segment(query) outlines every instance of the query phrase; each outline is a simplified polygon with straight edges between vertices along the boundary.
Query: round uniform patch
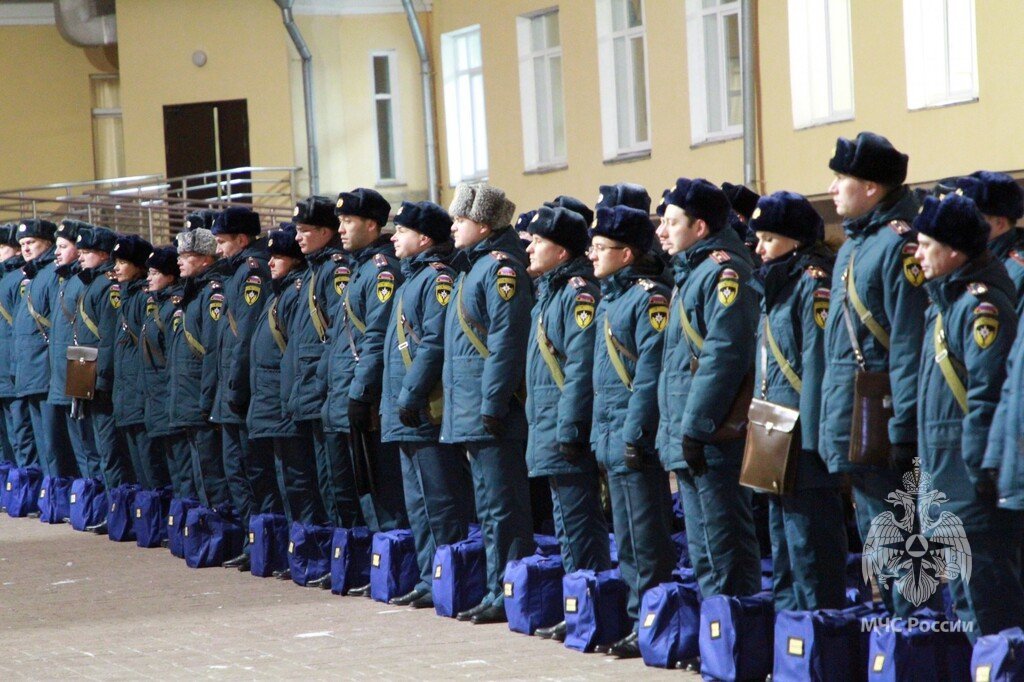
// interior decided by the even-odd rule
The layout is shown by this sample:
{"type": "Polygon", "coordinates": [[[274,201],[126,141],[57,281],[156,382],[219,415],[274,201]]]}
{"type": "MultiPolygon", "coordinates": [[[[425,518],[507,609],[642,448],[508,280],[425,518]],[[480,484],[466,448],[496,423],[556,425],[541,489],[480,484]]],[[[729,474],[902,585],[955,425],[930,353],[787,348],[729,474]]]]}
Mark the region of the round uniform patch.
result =
{"type": "Polygon", "coordinates": [[[826,288],[819,288],[814,290],[813,295],[813,314],[816,324],[822,329],[824,329],[829,313],[831,291],[826,288]]]}
{"type": "Polygon", "coordinates": [[[668,300],[662,295],[655,294],[650,297],[648,303],[648,317],[652,328],[659,333],[663,331],[667,325],[669,317],[668,300]]]}
{"type": "Polygon", "coordinates": [[[453,279],[450,275],[442,274],[435,279],[435,299],[443,306],[447,306],[450,300],[453,289],[453,279]]]}
{"type": "Polygon", "coordinates": [[[243,297],[248,306],[252,306],[260,299],[262,291],[262,279],[258,276],[249,276],[246,280],[243,290],[243,297]]]}
{"type": "Polygon", "coordinates": [[[393,296],[395,285],[394,276],[391,272],[383,271],[378,273],[376,285],[376,293],[378,300],[382,303],[386,303],[393,296]]]}
{"type": "Polygon", "coordinates": [[[117,284],[112,284],[108,291],[108,298],[111,306],[115,309],[120,309],[122,300],[120,286],[117,284]]]}
{"type": "Polygon", "coordinates": [[[982,303],[974,309],[973,337],[979,348],[983,349],[987,348],[993,344],[997,337],[999,328],[998,313],[998,309],[992,303],[982,303]]]}
{"type": "Polygon", "coordinates": [[[224,298],[223,294],[213,294],[211,296],[208,308],[211,319],[215,321],[220,321],[223,312],[224,298]]]}
{"type": "Polygon", "coordinates": [[[497,271],[497,278],[496,285],[499,296],[503,301],[508,301],[515,295],[517,283],[516,271],[512,267],[504,266],[497,271]]]}
{"type": "Polygon", "coordinates": [[[917,248],[917,244],[912,242],[904,245],[902,249],[902,261],[903,271],[906,278],[913,286],[918,287],[924,283],[924,274],[919,262],[914,256],[917,248]]]}
{"type": "Polygon", "coordinates": [[[180,309],[174,311],[172,319],[172,331],[177,332],[182,325],[184,315],[184,311],[180,309]]]}
{"type": "Polygon", "coordinates": [[[344,266],[340,266],[335,269],[333,281],[335,290],[337,295],[341,296],[343,293],[350,280],[351,274],[350,269],[344,266]]]}
{"type": "Polygon", "coordinates": [[[590,293],[582,292],[576,295],[575,299],[574,318],[577,325],[580,329],[586,329],[592,322],[594,318],[595,308],[595,299],[590,293]]]}
{"type": "Polygon", "coordinates": [[[146,316],[155,318],[157,314],[158,307],[153,297],[148,297],[146,305],[146,316]]]}
{"type": "Polygon", "coordinates": [[[719,303],[726,307],[730,306],[737,300],[739,291],[739,276],[737,272],[729,268],[725,268],[721,272],[718,279],[717,290],[717,296],[719,303]]]}

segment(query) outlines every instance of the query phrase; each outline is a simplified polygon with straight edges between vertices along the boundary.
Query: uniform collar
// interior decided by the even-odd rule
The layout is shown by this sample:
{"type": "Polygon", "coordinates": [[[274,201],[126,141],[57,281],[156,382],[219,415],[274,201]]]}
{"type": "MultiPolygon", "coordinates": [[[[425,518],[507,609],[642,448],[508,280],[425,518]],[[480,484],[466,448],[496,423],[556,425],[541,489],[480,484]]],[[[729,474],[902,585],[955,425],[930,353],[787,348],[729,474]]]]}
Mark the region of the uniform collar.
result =
{"type": "Polygon", "coordinates": [[[479,258],[493,251],[501,251],[522,265],[527,261],[525,249],[521,240],[513,228],[509,227],[496,232],[487,238],[468,248],[463,250],[471,263],[475,263],[479,258]]]}
{"type": "Polygon", "coordinates": [[[454,254],[454,246],[451,241],[446,241],[429,248],[413,257],[402,259],[400,267],[405,278],[408,279],[413,275],[436,261],[447,265],[451,260],[454,254]]]}
{"type": "Polygon", "coordinates": [[[1015,288],[1001,261],[989,251],[985,251],[979,256],[969,261],[955,271],[926,282],[925,287],[932,301],[943,310],[947,310],[955,301],[959,299],[970,284],[975,283],[983,284],[989,289],[1001,290],[1010,300],[1015,300],[1015,288]]]}
{"type": "Polygon", "coordinates": [[[51,247],[50,249],[31,261],[26,262],[24,266],[24,273],[27,278],[32,278],[48,265],[54,261],[55,257],[55,248],[51,247]]]}
{"type": "Polygon", "coordinates": [[[83,268],[79,271],[78,275],[84,283],[89,284],[98,279],[104,276],[113,269],[114,265],[113,259],[109,259],[105,262],[96,268],[83,268]]]}
{"type": "Polygon", "coordinates": [[[594,281],[593,267],[587,256],[578,256],[559,265],[537,278],[538,296],[543,296],[549,291],[559,290],[571,277],[580,277],[590,282],[594,281]]]}
{"type": "Polygon", "coordinates": [[[844,221],[843,228],[849,237],[863,237],[875,233],[883,226],[895,220],[900,220],[912,223],[918,211],[918,204],[913,194],[906,186],[902,186],[887,197],[873,209],[866,214],[857,218],[844,221]]]}
{"type": "Polygon", "coordinates": [[[1011,251],[1020,246],[1022,241],[1024,241],[1024,231],[1012,226],[1010,230],[992,240],[988,244],[988,250],[1000,259],[1005,259],[1009,257],[1011,251]]]}
{"type": "Polygon", "coordinates": [[[301,262],[282,278],[273,280],[271,285],[274,293],[279,295],[284,291],[303,275],[308,268],[305,262],[301,262]]]}
{"type": "Polygon", "coordinates": [[[361,249],[351,252],[351,256],[357,265],[362,265],[375,255],[380,254],[388,255],[394,257],[394,245],[391,243],[389,235],[382,235],[369,245],[361,249]]]}
{"type": "Polygon", "coordinates": [[[5,272],[10,272],[16,269],[23,267],[25,263],[24,259],[20,254],[6,260],[2,264],[5,272]]]}

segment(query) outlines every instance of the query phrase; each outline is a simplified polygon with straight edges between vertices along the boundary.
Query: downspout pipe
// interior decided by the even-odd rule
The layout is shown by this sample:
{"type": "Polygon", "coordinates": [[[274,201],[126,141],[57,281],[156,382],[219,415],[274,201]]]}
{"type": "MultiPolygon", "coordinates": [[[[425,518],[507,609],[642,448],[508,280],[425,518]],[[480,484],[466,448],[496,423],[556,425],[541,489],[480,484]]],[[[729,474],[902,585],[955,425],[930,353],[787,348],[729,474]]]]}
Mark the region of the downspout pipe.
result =
{"type": "Polygon", "coordinates": [[[310,188],[310,194],[319,194],[319,169],[317,134],[315,115],[312,64],[312,55],[294,20],[292,12],[294,0],[274,0],[281,9],[283,22],[299,54],[301,62],[307,144],[308,168],[310,188]]]}
{"type": "Polygon", "coordinates": [[[425,133],[427,171],[430,201],[437,203],[439,198],[437,147],[434,124],[435,113],[433,79],[433,69],[420,24],[416,15],[412,0],[402,0],[414,42],[420,59],[423,96],[423,110],[425,133]]]}
{"type": "Polygon", "coordinates": [[[755,66],[756,62],[755,45],[755,0],[742,0],[741,9],[742,98],[743,116],[743,168],[744,184],[755,192],[759,192],[756,165],[756,152],[757,138],[756,77],[755,66]]]}

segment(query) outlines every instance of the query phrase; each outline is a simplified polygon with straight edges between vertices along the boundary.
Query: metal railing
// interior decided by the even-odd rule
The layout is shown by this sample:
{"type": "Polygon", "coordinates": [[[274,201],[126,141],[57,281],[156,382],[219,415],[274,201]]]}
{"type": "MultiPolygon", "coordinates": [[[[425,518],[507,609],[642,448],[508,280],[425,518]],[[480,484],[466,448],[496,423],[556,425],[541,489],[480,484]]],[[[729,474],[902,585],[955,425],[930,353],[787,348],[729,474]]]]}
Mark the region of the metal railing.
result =
{"type": "Polygon", "coordinates": [[[281,222],[290,220],[296,199],[296,177],[299,167],[242,167],[173,178],[155,174],[94,181],[63,183],[9,190],[0,190],[0,222],[11,222],[29,218],[59,219],[71,217],[108,227],[118,232],[138,234],[157,244],[167,243],[180,228],[189,212],[204,209],[222,210],[229,206],[246,206],[258,212],[265,229],[271,229],[281,222]]]}

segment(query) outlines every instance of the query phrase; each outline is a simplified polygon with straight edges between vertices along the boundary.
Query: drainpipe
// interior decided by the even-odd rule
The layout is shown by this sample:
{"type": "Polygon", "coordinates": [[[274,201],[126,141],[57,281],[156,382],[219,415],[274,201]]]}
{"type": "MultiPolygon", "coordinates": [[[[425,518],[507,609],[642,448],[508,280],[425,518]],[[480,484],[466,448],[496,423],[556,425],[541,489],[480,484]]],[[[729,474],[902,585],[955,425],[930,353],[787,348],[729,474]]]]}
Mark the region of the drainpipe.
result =
{"type": "Polygon", "coordinates": [[[432,66],[421,28],[416,15],[412,0],[402,0],[415,45],[420,59],[423,96],[423,110],[425,133],[427,170],[430,201],[437,203],[439,199],[439,189],[437,163],[437,149],[434,125],[434,95],[432,66]]]}
{"type": "Polygon", "coordinates": [[[742,99],[744,128],[743,137],[743,158],[744,184],[754,191],[758,191],[756,165],[756,151],[757,113],[755,89],[756,85],[755,65],[756,61],[754,31],[755,33],[755,0],[742,0],[741,9],[742,99]]]}
{"type": "Polygon", "coordinates": [[[319,180],[317,138],[313,92],[312,55],[295,22],[292,14],[293,0],[274,0],[281,9],[283,22],[299,54],[301,61],[307,143],[307,147],[310,194],[319,194],[319,180]]]}

